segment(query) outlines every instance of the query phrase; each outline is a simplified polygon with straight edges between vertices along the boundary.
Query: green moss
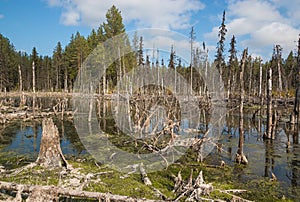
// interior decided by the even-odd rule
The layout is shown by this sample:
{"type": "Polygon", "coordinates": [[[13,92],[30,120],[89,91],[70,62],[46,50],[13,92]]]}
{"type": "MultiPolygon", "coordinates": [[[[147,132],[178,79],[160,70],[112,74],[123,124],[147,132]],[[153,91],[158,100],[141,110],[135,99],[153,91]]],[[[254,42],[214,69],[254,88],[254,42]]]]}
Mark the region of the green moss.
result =
{"type": "Polygon", "coordinates": [[[16,175],[6,177],[5,175],[2,179],[2,180],[10,182],[14,182],[20,184],[40,185],[58,185],[59,179],[59,174],[60,169],[46,170],[38,166],[36,166],[36,167],[24,170],[16,175]]]}
{"type": "MultiPolygon", "coordinates": [[[[236,173],[238,169],[243,169],[243,167],[233,167],[225,166],[225,168],[213,168],[204,163],[199,163],[195,162],[193,154],[189,156],[184,156],[175,163],[163,170],[147,174],[152,182],[152,186],[148,186],[144,185],[140,174],[135,174],[127,175],[113,170],[105,165],[96,165],[95,160],[90,156],[86,156],[81,159],[68,159],[68,162],[84,176],[89,173],[101,173],[94,178],[85,189],[86,191],[103,192],[109,192],[113,194],[125,195],[133,197],[153,199],[159,199],[154,190],[157,189],[165,195],[167,199],[174,200],[178,195],[172,192],[174,185],[174,180],[180,170],[181,171],[182,179],[187,180],[193,170],[193,178],[194,180],[202,169],[205,182],[213,184],[214,190],[209,196],[205,196],[206,198],[217,199],[228,201],[232,199],[231,195],[223,193],[217,190],[240,189],[250,190],[236,195],[249,200],[262,201],[290,201],[283,195],[295,196],[299,193],[299,189],[290,190],[290,193],[283,193],[280,189],[280,184],[276,182],[271,182],[265,178],[260,178],[242,181],[236,173]]],[[[59,174],[62,169],[45,170],[41,167],[37,166],[31,169],[25,170],[13,177],[1,176],[1,180],[23,184],[44,185],[58,185],[59,181],[59,174]]],[[[9,156],[5,154],[5,161],[13,162],[17,157],[9,156]]],[[[63,177],[63,180],[70,178],[68,175],[63,177]]]]}
{"type": "Polygon", "coordinates": [[[215,190],[210,193],[210,198],[215,199],[223,200],[227,201],[231,201],[233,197],[230,195],[219,191],[219,190],[215,190]]]}

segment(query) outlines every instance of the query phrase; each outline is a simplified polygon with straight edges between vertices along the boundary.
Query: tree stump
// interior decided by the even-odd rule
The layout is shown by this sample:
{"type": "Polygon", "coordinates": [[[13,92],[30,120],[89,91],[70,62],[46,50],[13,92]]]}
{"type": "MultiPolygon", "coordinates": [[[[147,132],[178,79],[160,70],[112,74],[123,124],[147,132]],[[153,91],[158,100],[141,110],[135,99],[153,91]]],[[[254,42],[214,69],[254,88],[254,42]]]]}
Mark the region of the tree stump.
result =
{"type": "Polygon", "coordinates": [[[43,120],[42,125],[43,130],[41,140],[40,149],[38,157],[36,161],[36,163],[44,167],[49,168],[60,167],[64,167],[68,168],[69,166],[66,160],[63,155],[60,145],[60,140],[59,133],[57,128],[54,124],[52,119],[51,118],[47,118],[43,120]]]}

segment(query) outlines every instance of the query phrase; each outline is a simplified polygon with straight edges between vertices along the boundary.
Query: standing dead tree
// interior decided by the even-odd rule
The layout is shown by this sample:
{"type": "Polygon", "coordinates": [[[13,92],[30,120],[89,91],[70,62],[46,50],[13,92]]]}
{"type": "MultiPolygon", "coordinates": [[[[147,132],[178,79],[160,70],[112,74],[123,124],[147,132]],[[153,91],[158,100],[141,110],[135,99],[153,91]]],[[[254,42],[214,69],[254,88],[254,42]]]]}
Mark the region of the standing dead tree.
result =
{"type": "Polygon", "coordinates": [[[300,78],[300,35],[299,33],[298,48],[298,58],[297,56],[298,64],[298,69],[297,82],[297,86],[295,96],[294,111],[293,109],[294,113],[291,115],[294,116],[296,119],[296,123],[300,124],[299,123],[299,119],[300,107],[300,80],[299,82],[300,78]]]}
{"type": "Polygon", "coordinates": [[[22,74],[21,67],[22,66],[18,65],[19,81],[19,86],[20,102],[20,106],[24,106],[26,103],[25,95],[24,94],[23,89],[22,74]]]}
{"type": "Polygon", "coordinates": [[[239,141],[238,148],[235,161],[240,164],[248,164],[248,161],[243,151],[244,137],[244,131],[243,124],[244,126],[243,119],[243,106],[245,93],[244,86],[244,71],[247,57],[248,51],[248,49],[245,49],[243,53],[241,64],[240,73],[240,105],[239,110],[240,114],[239,123],[239,141]]]}
{"type": "Polygon", "coordinates": [[[267,78],[267,122],[266,131],[264,134],[264,138],[269,139],[275,139],[275,133],[277,121],[276,111],[273,115],[272,98],[272,69],[270,66],[268,71],[267,78]]]}

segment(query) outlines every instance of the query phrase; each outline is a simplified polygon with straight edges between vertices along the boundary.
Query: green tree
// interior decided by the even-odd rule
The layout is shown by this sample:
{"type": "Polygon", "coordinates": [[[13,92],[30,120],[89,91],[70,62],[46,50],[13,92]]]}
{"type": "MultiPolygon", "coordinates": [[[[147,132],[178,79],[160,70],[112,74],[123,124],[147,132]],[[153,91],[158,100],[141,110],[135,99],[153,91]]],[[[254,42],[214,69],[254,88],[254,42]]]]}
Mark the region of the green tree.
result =
{"type": "Polygon", "coordinates": [[[118,58],[118,60],[113,62],[107,69],[106,72],[106,78],[110,81],[111,87],[114,87],[117,83],[118,77],[119,79],[126,70],[126,68],[132,68],[127,64],[130,63],[126,58],[128,57],[122,56],[126,50],[127,47],[130,48],[130,44],[128,38],[125,33],[125,27],[123,23],[123,19],[121,15],[121,11],[119,11],[114,5],[107,11],[106,16],[106,20],[102,25],[100,30],[103,29],[103,35],[105,40],[109,39],[113,39],[111,41],[112,44],[109,45],[109,50],[105,50],[111,52],[112,54],[118,58]],[[120,35],[116,38],[111,38],[114,37],[120,35]]]}
{"type": "Polygon", "coordinates": [[[170,57],[168,67],[172,69],[175,69],[176,63],[176,57],[174,47],[172,44],[171,48],[170,57]]]}
{"type": "Polygon", "coordinates": [[[53,78],[55,82],[55,87],[56,91],[62,88],[62,73],[63,59],[63,55],[62,57],[63,52],[62,47],[60,42],[58,42],[53,52],[52,59],[53,68],[55,69],[55,75],[54,73],[55,78],[53,78]]]}
{"type": "Polygon", "coordinates": [[[228,77],[227,87],[228,91],[228,96],[230,96],[232,92],[235,88],[236,81],[237,75],[236,73],[238,69],[238,63],[236,45],[236,39],[234,35],[233,34],[230,44],[230,48],[228,52],[230,53],[229,58],[228,67],[226,68],[228,77]]]}
{"type": "Polygon", "coordinates": [[[286,74],[288,79],[286,79],[286,84],[288,88],[289,89],[291,90],[296,88],[297,66],[297,59],[294,55],[293,51],[290,51],[289,55],[288,56],[283,65],[283,69],[285,70],[285,76],[286,74]]]}
{"type": "Polygon", "coordinates": [[[107,12],[106,15],[106,22],[103,23],[103,27],[106,39],[108,39],[114,36],[116,36],[120,34],[125,33],[125,27],[123,23],[123,19],[121,15],[121,11],[118,10],[114,4],[107,12]]]}
{"type": "Polygon", "coordinates": [[[144,64],[143,48],[143,38],[141,35],[139,42],[137,55],[138,59],[138,66],[140,66],[144,64]]]}
{"type": "Polygon", "coordinates": [[[221,26],[219,28],[219,32],[218,34],[219,40],[217,44],[217,52],[215,62],[216,62],[216,66],[220,73],[220,76],[222,76],[224,67],[225,67],[225,62],[223,54],[225,49],[224,47],[225,45],[225,38],[227,31],[227,29],[225,23],[225,9],[223,12],[223,16],[221,26]]]}
{"type": "Polygon", "coordinates": [[[65,48],[63,56],[65,62],[64,63],[64,74],[63,72],[64,78],[64,82],[63,87],[66,91],[68,89],[66,88],[72,89],[73,85],[74,82],[77,76],[77,74],[81,74],[81,70],[82,64],[87,57],[89,55],[90,51],[87,41],[84,36],[80,35],[78,31],[75,35],[75,37],[73,34],[69,43],[65,48]]]}
{"type": "Polygon", "coordinates": [[[10,43],[9,39],[0,34],[0,91],[9,91],[16,87],[18,82],[18,68],[17,63],[18,59],[18,55],[15,51],[14,46],[10,43]]]}

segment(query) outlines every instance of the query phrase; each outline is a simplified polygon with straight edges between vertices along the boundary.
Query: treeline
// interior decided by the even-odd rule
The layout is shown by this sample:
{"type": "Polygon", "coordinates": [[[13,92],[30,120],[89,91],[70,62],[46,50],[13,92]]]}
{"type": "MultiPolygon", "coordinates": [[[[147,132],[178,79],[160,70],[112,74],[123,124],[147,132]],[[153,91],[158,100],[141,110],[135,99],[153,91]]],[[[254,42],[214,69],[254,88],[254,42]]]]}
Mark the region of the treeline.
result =
{"type": "MultiPolygon", "coordinates": [[[[74,82],[82,66],[83,62],[92,51],[101,43],[114,36],[125,33],[125,28],[120,11],[114,5],[106,12],[106,19],[97,29],[93,29],[87,37],[82,36],[79,32],[72,35],[69,43],[64,48],[59,41],[53,51],[52,56],[40,56],[34,46],[31,53],[17,52],[11,42],[6,38],[0,34],[0,91],[33,91],[33,79],[34,75],[36,79],[35,89],[38,91],[61,91],[68,92],[72,91],[74,82]],[[35,67],[33,72],[33,63],[35,67]]],[[[181,59],[177,57],[172,44],[170,44],[170,58],[166,61],[156,58],[156,61],[150,61],[150,56],[143,53],[143,37],[136,34],[133,41],[124,40],[124,44],[131,47],[134,52],[123,57],[121,62],[115,62],[109,66],[104,77],[100,81],[104,84],[99,87],[99,91],[108,93],[114,91],[116,86],[118,77],[135,67],[140,66],[151,68],[170,68],[175,69],[179,73],[191,84],[192,88],[195,92],[200,94],[206,90],[205,82],[199,73],[199,68],[205,72],[212,65],[208,61],[208,52],[204,42],[202,47],[198,47],[194,46],[195,35],[193,27],[190,33],[191,53],[191,64],[186,67],[182,65],[181,59]]],[[[299,53],[294,54],[292,50],[286,59],[282,58],[282,49],[279,45],[275,45],[272,58],[268,61],[264,62],[258,57],[254,58],[251,55],[247,56],[244,73],[245,93],[249,95],[266,95],[267,70],[271,68],[273,72],[273,89],[281,96],[291,96],[294,92],[297,86],[299,67],[298,61],[299,53]]],[[[240,60],[237,56],[236,41],[235,35],[231,37],[228,53],[228,63],[225,57],[226,34],[227,32],[225,21],[225,11],[224,11],[221,25],[219,28],[219,40],[217,46],[217,53],[214,63],[219,71],[229,96],[234,96],[239,89],[239,84],[240,60]]]]}

